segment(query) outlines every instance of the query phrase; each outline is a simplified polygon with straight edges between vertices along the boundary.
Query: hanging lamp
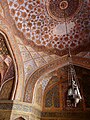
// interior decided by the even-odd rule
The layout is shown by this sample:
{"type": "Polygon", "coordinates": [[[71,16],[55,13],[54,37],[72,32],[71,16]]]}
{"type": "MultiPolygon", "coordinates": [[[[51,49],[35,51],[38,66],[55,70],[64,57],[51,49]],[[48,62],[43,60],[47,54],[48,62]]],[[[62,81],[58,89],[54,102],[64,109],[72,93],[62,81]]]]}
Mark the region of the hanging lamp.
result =
{"type": "MultiPolygon", "coordinates": [[[[82,99],[80,91],[80,86],[77,78],[75,69],[73,64],[71,52],[70,47],[70,45],[66,45],[68,46],[68,64],[69,62],[68,69],[68,84],[67,95],[66,104],[67,102],[67,107],[77,107],[77,105],[80,101],[82,99]]],[[[68,33],[67,22],[66,18],[65,9],[67,9],[68,5],[68,2],[65,0],[63,0],[60,4],[60,9],[62,9],[64,13],[65,25],[66,33],[68,39],[68,33]]]]}
{"type": "Polygon", "coordinates": [[[70,49],[70,45],[69,47],[68,60],[69,63],[68,68],[68,84],[67,97],[67,106],[70,107],[77,107],[77,105],[80,101],[82,99],[80,91],[80,87],[79,82],[77,78],[75,69],[73,63],[71,54],[70,49]]]}

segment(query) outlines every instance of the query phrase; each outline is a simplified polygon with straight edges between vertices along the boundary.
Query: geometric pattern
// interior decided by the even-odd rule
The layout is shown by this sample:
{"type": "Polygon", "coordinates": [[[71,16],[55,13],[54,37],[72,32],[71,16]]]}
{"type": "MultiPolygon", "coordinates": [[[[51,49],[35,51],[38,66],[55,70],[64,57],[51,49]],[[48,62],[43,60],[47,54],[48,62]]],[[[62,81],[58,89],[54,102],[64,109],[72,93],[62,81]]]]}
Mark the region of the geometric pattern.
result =
{"type": "Polygon", "coordinates": [[[31,46],[28,46],[23,43],[21,39],[16,36],[15,37],[15,38],[18,44],[21,54],[24,66],[25,78],[27,78],[27,76],[32,74],[35,70],[44,65],[50,62],[55,60],[55,59],[59,58],[59,56],[54,54],[49,55],[43,52],[38,52],[34,50],[31,46]]]}
{"type": "MultiPolygon", "coordinates": [[[[81,45],[85,44],[89,42],[89,8],[88,1],[84,0],[79,0],[79,2],[75,0],[72,0],[72,3],[76,6],[71,6],[69,10],[68,8],[68,14],[73,11],[72,16],[74,17],[67,22],[68,32],[68,36],[66,35],[65,30],[65,24],[62,22],[55,20],[48,14],[48,10],[46,8],[46,0],[11,0],[7,0],[9,7],[10,14],[12,17],[15,23],[18,30],[24,34],[24,36],[28,42],[28,43],[31,41],[37,45],[38,46],[44,46],[50,48],[54,48],[59,50],[63,50],[69,45],[72,47],[70,48],[74,48],[81,45]],[[76,12],[77,8],[77,7],[81,6],[82,3],[82,7],[80,7],[80,10],[74,16],[74,7],[76,12]],[[71,9],[72,7],[72,11],[71,9]]],[[[60,1],[62,0],[58,0],[60,1]]]]}
{"type": "Polygon", "coordinates": [[[6,44],[3,36],[0,34],[0,55],[3,55],[1,54],[5,55],[9,55],[9,53],[7,52],[9,52],[6,46],[6,44]]]}
{"type": "Polygon", "coordinates": [[[52,107],[59,108],[60,106],[60,101],[59,90],[59,86],[57,85],[55,86],[49,90],[47,92],[45,98],[45,107],[52,107]]]}

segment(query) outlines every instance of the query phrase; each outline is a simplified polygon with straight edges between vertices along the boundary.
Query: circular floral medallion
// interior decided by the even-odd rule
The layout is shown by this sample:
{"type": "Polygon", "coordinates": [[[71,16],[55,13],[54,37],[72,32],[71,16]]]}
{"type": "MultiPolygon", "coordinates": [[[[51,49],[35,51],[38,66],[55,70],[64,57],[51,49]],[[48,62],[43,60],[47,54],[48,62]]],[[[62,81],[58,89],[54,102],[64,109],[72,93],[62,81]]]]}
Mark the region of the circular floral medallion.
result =
{"type": "Polygon", "coordinates": [[[66,16],[67,19],[69,19],[75,15],[79,10],[82,4],[82,0],[47,0],[46,4],[48,13],[53,19],[60,21],[64,20],[64,16],[66,16]]]}
{"type": "Polygon", "coordinates": [[[64,1],[60,2],[60,9],[64,10],[67,9],[68,5],[68,2],[66,0],[62,0],[64,1]]]}

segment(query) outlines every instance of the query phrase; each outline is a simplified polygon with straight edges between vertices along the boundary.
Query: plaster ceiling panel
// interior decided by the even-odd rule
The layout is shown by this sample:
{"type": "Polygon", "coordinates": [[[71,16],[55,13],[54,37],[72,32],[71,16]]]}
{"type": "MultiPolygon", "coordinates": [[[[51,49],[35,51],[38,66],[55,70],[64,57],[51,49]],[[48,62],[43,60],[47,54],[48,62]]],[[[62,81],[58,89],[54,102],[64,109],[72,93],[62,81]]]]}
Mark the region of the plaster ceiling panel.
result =
{"type": "Polygon", "coordinates": [[[43,52],[38,52],[42,57],[45,56],[47,56],[47,54],[43,52]]]}
{"type": "Polygon", "coordinates": [[[15,38],[18,44],[23,44],[22,40],[18,37],[14,35],[15,38]]]}
{"type": "Polygon", "coordinates": [[[32,58],[29,52],[21,52],[21,57],[22,55],[23,62],[31,60],[32,58]]]}
{"type": "Polygon", "coordinates": [[[89,21],[89,1],[87,0],[71,0],[73,1],[67,0],[7,0],[9,6],[9,10],[10,14],[14,21],[18,30],[22,33],[26,39],[28,45],[34,45],[42,49],[43,48],[49,49],[52,50],[57,50],[53,52],[56,53],[59,51],[59,53],[65,50],[68,46],[68,45],[73,49],[79,48],[80,46],[84,46],[88,44],[89,40],[89,26],[90,28],[89,21]],[[68,37],[66,33],[66,32],[65,21],[66,19],[68,37]]]}
{"type": "Polygon", "coordinates": [[[27,50],[30,52],[35,52],[35,51],[32,47],[28,46],[26,46],[27,50]]]}
{"type": "Polygon", "coordinates": [[[31,55],[33,59],[39,58],[41,56],[36,52],[30,52],[31,55]]]}
{"type": "Polygon", "coordinates": [[[38,67],[40,67],[46,64],[46,61],[45,60],[41,58],[36,58],[38,59],[34,59],[35,62],[38,67]]]}
{"type": "Polygon", "coordinates": [[[33,60],[28,60],[30,61],[24,62],[24,69],[25,73],[30,74],[35,70],[36,67],[37,69],[37,66],[33,60]]]}
{"type": "Polygon", "coordinates": [[[18,44],[19,48],[21,52],[27,51],[27,50],[23,44],[18,44]]]}
{"type": "Polygon", "coordinates": [[[45,56],[43,57],[46,62],[50,62],[53,61],[52,57],[48,56],[45,56]]]}

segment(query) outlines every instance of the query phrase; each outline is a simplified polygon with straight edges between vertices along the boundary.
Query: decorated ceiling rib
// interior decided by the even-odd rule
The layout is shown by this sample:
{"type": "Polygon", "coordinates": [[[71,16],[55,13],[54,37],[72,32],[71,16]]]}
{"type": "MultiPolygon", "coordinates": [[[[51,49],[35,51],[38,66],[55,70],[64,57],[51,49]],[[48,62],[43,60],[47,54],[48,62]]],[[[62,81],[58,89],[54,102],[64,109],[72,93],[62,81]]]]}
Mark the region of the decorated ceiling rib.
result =
{"type": "Polygon", "coordinates": [[[88,43],[89,41],[89,5],[88,0],[7,0],[8,2],[10,14],[15,22],[16,26],[20,32],[22,32],[27,40],[28,43],[32,42],[38,46],[42,46],[47,47],[50,49],[65,50],[68,44],[69,45],[73,48],[79,47],[88,43]],[[65,22],[65,16],[66,16],[68,32],[68,36],[66,35],[65,22]]]}

